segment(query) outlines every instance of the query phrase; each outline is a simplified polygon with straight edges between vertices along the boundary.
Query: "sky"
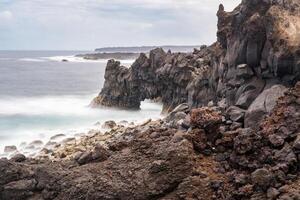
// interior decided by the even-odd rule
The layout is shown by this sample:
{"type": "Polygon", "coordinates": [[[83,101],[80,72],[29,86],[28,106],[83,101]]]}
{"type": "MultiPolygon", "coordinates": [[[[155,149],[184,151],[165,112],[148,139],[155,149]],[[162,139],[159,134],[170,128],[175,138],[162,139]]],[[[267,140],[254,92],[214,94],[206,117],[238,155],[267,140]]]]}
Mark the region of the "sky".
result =
{"type": "Polygon", "coordinates": [[[216,13],[221,2],[224,6],[226,11],[231,11],[239,4],[241,0],[0,0],[0,49],[5,50],[92,50],[99,47],[124,46],[163,45],[193,45],[210,44],[216,41],[216,29],[217,20],[216,13]]]}

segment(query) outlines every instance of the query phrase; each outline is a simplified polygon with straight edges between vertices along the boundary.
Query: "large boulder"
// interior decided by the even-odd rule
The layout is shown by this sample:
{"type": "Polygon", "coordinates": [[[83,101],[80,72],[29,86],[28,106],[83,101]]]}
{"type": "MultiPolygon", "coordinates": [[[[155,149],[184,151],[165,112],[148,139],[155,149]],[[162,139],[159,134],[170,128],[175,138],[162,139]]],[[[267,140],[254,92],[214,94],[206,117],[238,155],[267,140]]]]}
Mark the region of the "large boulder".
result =
{"type": "Polygon", "coordinates": [[[284,95],[284,93],[287,89],[285,86],[281,85],[274,85],[268,89],[264,90],[255,100],[251,105],[247,111],[245,117],[245,127],[250,127],[257,128],[257,126],[262,119],[263,119],[265,115],[270,113],[276,104],[278,98],[284,95]]]}

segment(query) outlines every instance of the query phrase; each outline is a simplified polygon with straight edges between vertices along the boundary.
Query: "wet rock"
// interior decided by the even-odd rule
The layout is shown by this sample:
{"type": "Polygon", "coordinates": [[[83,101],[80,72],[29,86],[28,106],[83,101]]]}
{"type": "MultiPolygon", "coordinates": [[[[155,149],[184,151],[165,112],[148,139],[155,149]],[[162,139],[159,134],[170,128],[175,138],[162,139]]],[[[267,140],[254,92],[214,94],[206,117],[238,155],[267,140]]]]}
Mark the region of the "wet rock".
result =
{"type": "Polygon", "coordinates": [[[41,151],[41,153],[46,154],[46,155],[52,153],[53,151],[49,149],[45,148],[44,147],[41,151]]]}
{"type": "Polygon", "coordinates": [[[17,147],[13,145],[14,146],[5,146],[4,151],[4,153],[12,153],[16,151],[17,151],[17,147]]]}
{"type": "Polygon", "coordinates": [[[41,147],[43,144],[44,143],[40,140],[36,140],[30,143],[29,144],[28,146],[41,147]]]}
{"type": "Polygon", "coordinates": [[[63,134],[58,134],[53,136],[49,139],[52,140],[59,140],[65,137],[67,135],[63,134]]]}
{"type": "Polygon", "coordinates": [[[10,160],[14,162],[22,162],[26,160],[26,159],[25,155],[21,154],[17,154],[13,156],[10,160]]]}
{"type": "Polygon", "coordinates": [[[130,123],[128,121],[124,120],[121,121],[117,124],[124,125],[128,125],[130,123]]]}
{"type": "Polygon", "coordinates": [[[57,147],[61,144],[59,144],[56,142],[55,142],[50,141],[46,143],[45,147],[48,148],[52,148],[57,147]]]}
{"type": "Polygon", "coordinates": [[[27,143],[25,142],[20,142],[22,143],[18,146],[21,148],[22,148],[26,147],[27,143]]]}
{"type": "Polygon", "coordinates": [[[101,126],[101,123],[99,122],[97,122],[93,125],[96,126],[101,126]]]}
{"type": "Polygon", "coordinates": [[[67,138],[63,140],[62,139],[62,143],[76,143],[76,139],[73,137],[71,138],[67,138]]]}
{"type": "Polygon", "coordinates": [[[102,126],[102,128],[107,129],[111,129],[115,127],[117,125],[116,122],[111,120],[112,121],[106,121],[102,126]]]}

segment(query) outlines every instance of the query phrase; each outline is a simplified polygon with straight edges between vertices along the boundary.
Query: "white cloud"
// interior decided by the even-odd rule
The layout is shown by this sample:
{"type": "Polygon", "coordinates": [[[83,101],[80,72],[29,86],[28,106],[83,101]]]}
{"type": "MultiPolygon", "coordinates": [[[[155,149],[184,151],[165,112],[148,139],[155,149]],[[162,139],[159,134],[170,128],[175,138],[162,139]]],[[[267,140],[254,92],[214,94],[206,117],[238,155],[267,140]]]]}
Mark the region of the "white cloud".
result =
{"type": "Polygon", "coordinates": [[[7,10],[0,12],[0,19],[5,20],[9,20],[13,18],[13,15],[11,11],[7,10]]]}
{"type": "Polygon", "coordinates": [[[232,10],[242,0],[50,0],[29,0],[23,1],[13,1],[8,5],[1,5],[0,16],[0,41],[5,41],[5,45],[0,48],[21,49],[93,49],[102,46],[150,45],[171,44],[210,44],[216,40],[216,25],[217,21],[216,14],[219,4],[223,3],[227,11],[232,10]],[[10,29],[4,27],[1,23],[3,19],[10,22],[10,29]]]}

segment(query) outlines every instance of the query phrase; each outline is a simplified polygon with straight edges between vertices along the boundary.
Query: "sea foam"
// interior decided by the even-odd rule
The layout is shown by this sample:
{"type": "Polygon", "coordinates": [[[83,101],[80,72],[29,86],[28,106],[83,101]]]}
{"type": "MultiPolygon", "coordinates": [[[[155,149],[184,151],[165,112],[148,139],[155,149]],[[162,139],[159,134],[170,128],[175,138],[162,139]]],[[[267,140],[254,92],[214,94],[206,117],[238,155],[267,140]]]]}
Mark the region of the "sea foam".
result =
{"type": "Polygon", "coordinates": [[[46,143],[51,136],[62,133],[68,137],[74,137],[74,135],[81,133],[86,133],[90,130],[95,129],[95,123],[98,122],[101,124],[108,120],[113,120],[117,122],[124,120],[137,123],[142,122],[150,118],[155,119],[160,119],[161,105],[156,103],[152,103],[148,101],[142,102],[141,110],[137,111],[132,111],[116,109],[106,108],[93,109],[88,106],[93,96],[88,95],[86,96],[53,96],[17,98],[2,98],[0,101],[0,137],[1,141],[0,146],[0,154],[3,153],[3,150],[6,145],[16,145],[20,150],[20,144],[23,142],[29,143],[35,140],[40,140],[46,143]]]}

